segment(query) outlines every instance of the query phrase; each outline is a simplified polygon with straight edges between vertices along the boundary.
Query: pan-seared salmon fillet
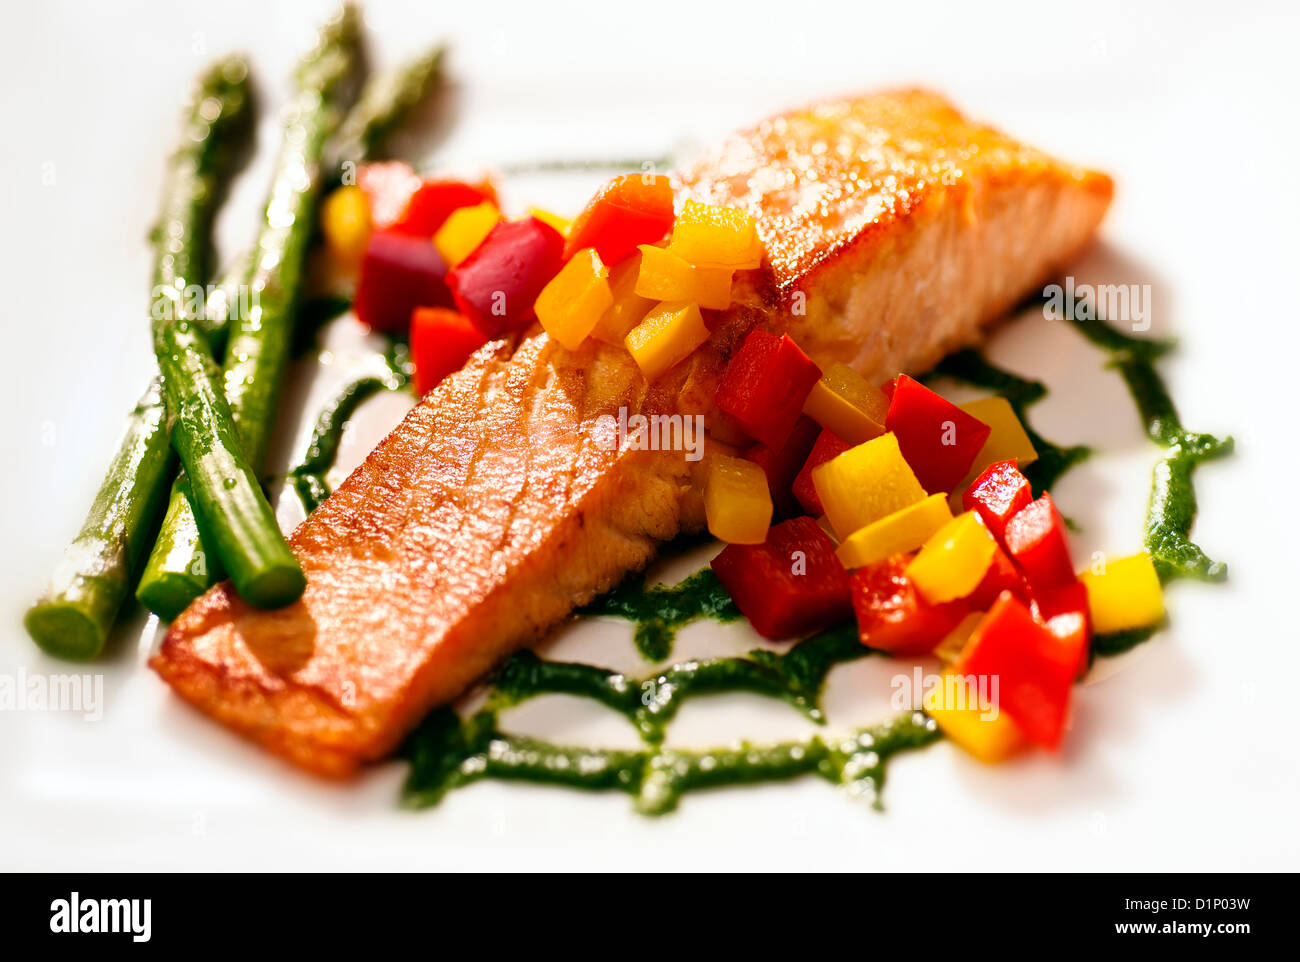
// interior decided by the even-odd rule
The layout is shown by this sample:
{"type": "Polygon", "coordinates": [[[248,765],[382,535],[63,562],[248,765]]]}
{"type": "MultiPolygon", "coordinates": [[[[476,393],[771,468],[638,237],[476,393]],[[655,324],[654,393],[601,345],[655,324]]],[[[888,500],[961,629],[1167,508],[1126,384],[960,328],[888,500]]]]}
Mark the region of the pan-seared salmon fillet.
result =
{"type": "Polygon", "coordinates": [[[725,361],[755,324],[788,333],[821,364],[844,360],[872,380],[927,368],[952,349],[978,341],[981,329],[1053,275],[1090,240],[1109,203],[1112,185],[1103,175],[1071,168],[967,120],[934,93],[905,91],[830,102],[775,118],[728,141],[679,176],[681,193],[754,213],[766,251],[763,267],[738,279],[736,305],[708,319],[712,336],[692,357],[649,386],[624,350],[589,340],[579,352],[566,351],[537,330],[489,344],[427,396],[290,539],[309,580],[301,601],[275,612],[250,608],[225,583],[210,590],[173,623],[151,664],[179,694],[219,720],[305,769],[342,776],[388,754],[428,709],[455,698],[511,651],[537,641],[572,611],[650,561],[659,543],[703,524],[698,481],[705,461],[690,462],[682,451],[647,451],[611,445],[601,419],[618,413],[706,414],[725,361]]]}

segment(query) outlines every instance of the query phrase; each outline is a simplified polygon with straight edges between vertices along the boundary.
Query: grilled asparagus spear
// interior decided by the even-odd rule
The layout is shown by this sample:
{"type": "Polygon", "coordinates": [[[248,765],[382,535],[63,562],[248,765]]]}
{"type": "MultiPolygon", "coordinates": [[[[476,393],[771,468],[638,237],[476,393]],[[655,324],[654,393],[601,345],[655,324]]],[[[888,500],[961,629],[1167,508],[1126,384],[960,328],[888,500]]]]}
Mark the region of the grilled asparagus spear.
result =
{"type": "MultiPolygon", "coordinates": [[[[303,237],[296,237],[278,262],[280,290],[273,312],[262,293],[260,329],[245,333],[239,324],[233,328],[225,363],[226,392],[249,457],[260,468],[274,420],[274,398],[283,370],[266,363],[274,351],[282,364],[292,326],[295,293],[300,279],[298,267],[287,269],[290,248],[301,266],[303,237]],[[268,331],[276,340],[268,351],[268,331]]],[[[138,599],[161,617],[171,620],[221,576],[220,566],[205,546],[185,489],[186,479],[182,476],[173,490],[164,523],[137,590],[138,599]]],[[[418,104],[424,101],[436,83],[443,50],[439,48],[396,71],[369,84],[339,131],[338,167],[367,159],[418,104]]],[[[308,213],[295,221],[303,230],[311,230],[314,195],[306,200],[308,213]]],[[[267,226],[258,249],[267,250],[267,235],[277,233],[267,226]]]]}
{"type": "MultiPolygon", "coordinates": [[[[118,450],[77,537],[69,547],[44,596],[26,614],[25,627],[41,648],[61,657],[85,659],[99,654],[130,586],[131,575],[146,547],[175,462],[169,444],[160,383],[156,377],[132,414],[118,450]]],[[[227,172],[230,148],[248,106],[247,65],[241,58],[226,58],[204,72],[197,83],[181,144],[171,158],[160,221],[155,231],[155,291],[169,291],[183,303],[185,286],[203,281],[210,227],[220,180],[227,172]]]]}
{"type": "MultiPolygon", "coordinates": [[[[345,92],[359,56],[358,18],[354,7],[347,6],[321,30],[316,46],[300,63],[296,75],[298,91],[285,117],[285,137],[247,283],[256,303],[247,316],[231,320],[224,371],[219,373],[202,329],[185,319],[155,324],[155,348],[163,372],[166,401],[173,422],[172,443],[185,467],[185,482],[173,489],[173,498],[187,500],[193,519],[182,505],[167,512],[177,529],[163,531],[159,571],[184,562],[171,543],[187,531],[203,531],[193,550],[201,553],[206,542],[245,600],[259,607],[279,607],[298,599],[306,581],[281,532],[258,478],[288,351],[298,281],[311,232],[323,150],[339,124],[345,92]]],[[[179,571],[208,570],[201,554],[179,571]]]]}

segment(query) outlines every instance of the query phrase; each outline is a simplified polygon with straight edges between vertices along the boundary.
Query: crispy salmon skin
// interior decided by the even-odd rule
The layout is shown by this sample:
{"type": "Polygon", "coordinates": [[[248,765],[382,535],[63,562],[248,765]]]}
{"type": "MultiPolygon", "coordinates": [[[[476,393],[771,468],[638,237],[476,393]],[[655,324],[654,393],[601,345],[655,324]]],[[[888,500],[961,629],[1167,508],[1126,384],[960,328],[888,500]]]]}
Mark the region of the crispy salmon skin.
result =
{"type": "Polygon", "coordinates": [[[574,609],[650,562],[659,543],[702,525],[699,489],[702,465],[679,451],[647,451],[609,442],[599,425],[619,413],[709,414],[716,381],[730,354],[754,325],[791,334],[820,364],[844,360],[872,380],[930,366],[948,351],[978,341],[984,327],[1066,264],[1092,238],[1111,198],[1111,183],[1102,175],[1072,168],[965,119],[938,95],[911,90],[829,102],[774,118],[725,142],[678,176],[682,195],[747,209],[756,216],[765,251],[763,268],[738,278],[734,307],[709,319],[712,336],[693,356],[650,385],[623,349],[589,340],[578,352],[566,351],[537,330],[489,344],[427,396],[289,540],[309,579],[301,601],[275,612],[244,605],[228,583],[212,588],[173,623],[151,665],[182,697],[240,733],[307,770],[339,777],[390,753],[428,709],[454,699],[510,652],[540,640],[574,609]]]}

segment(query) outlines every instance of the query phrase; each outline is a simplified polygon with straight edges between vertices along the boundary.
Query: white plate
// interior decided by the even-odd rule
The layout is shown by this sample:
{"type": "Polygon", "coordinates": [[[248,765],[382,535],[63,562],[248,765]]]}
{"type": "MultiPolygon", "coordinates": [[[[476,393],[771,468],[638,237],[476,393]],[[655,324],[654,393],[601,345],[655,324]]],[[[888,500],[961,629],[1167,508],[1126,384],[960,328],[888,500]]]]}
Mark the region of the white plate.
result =
{"type": "MultiPolygon", "coordinates": [[[[711,137],[786,105],[854,88],[922,81],[1025,140],[1114,173],[1120,189],[1101,247],[1073,271],[1080,281],[1152,284],[1155,334],[1177,334],[1184,349],[1162,365],[1188,427],[1236,435],[1238,455],[1200,470],[1198,542],[1232,566],[1228,586],[1179,583],[1168,593],[1173,627],[1077,692],[1077,716],[1064,753],[986,769],[944,744],[894,760],[881,814],[863,809],[818,780],[686,796],[676,815],[655,821],[633,815],[626,797],[482,782],[419,814],[396,809],[402,765],[383,765],[352,786],[324,785],[271,760],[179,703],[143,664],[154,633],[129,625],[102,664],[104,716],[94,723],[64,712],[0,712],[0,868],[859,868],[1297,868],[1297,743],[1293,733],[1300,644],[1294,617],[1294,369],[1296,317],[1286,286],[1296,266],[1295,12],[1283,6],[1237,5],[1232,20],[1178,3],[1134,13],[1126,3],[1091,4],[1082,21],[1037,6],[928,8],[924,24],[905,8],[846,7],[789,20],[789,8],[652,4],[622,14],[592,5],[371,4],[369,19],[380,62],[394,62],[441,35],[456,42],[442,161],[464,169],[559,156],[646,157],[711,137]]],[[[121,9],[28,5],[0,37],[4,291],[4,627],[0,675],[67,672],[31,646],[18,621],[79,523],[136,394],[149,375],[146,234],[184,87],[206,58],[233,47],[248,50],[270,104],[324,5],[228,1],[217,11],[208,3],[140,3],[121,9]]],[[[1083,525],[1078,552],[1136,548],[1153,457],[1117,377],[1073,333],[1030,316],[999,333],[991,356],[1054,387],[1032,418],[1048,438],[1094,444],[1104,453],[1068,474],[1056,489],[1064,509],[1083,525]]],[[[691,702],[670,731],[674,743],[703,745],[807,730],[785,706],[746,696],[691,702]]],[[[595,706],[556,695],[512,711],[511,728],[603,745],[632,744],[629,726],[595,706]]],[[[881,716],[895,664],[869,659],[835,670],[826,695],[833,728],[881,716]]],[[[643,672],[624,623],[587,622],[561,632],[547,652],[643,672]]],[[[227,253],[246,243],[264,191],[275,131],[266,111],[258,155],[221,215],[220,236],[227,253]]],[[[599,179],[598,175],[509,183],[506,202],[573,208],[599,179]]],[[[754,642],[743,627],[699,624],[683,631],[675,655],[744,650],[754,642]]],[[[360,342],[344,322],[329,334],[339,364],[299,386],[306,418],[360,342]]],[[[400,402],[372,402],[344,457],[355,463],[367,440],[401,417],[400,402]]],[[[277,445],[282,458],[300,449],[303,426],[285,425],[277,445]]]]}

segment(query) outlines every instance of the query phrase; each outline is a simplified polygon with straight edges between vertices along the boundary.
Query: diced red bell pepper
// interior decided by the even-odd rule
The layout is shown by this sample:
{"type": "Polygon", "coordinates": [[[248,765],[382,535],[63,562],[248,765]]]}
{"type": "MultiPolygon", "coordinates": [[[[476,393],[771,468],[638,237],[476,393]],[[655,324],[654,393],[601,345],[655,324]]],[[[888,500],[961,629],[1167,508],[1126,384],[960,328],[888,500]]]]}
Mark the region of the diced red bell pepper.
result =
{"type": "Polygon", "coordinates": [[[892,403],[898,379],[897,377],[890,379],[881,385],[881,390],[892,403]]]}
{"type": "Polygon", "coordinates": [[[950,492],[966,477],[990,433],[991,428],[907,375],[899,375],[895,383],[885,427],[896,435],[901,452],[922,485],[929,493],[950,492]]]}
{"type": "Polygon", "coordinates": [[[1067,657],[1060,639],[1035,620],[1026,606],[1005,592],[974,631],[965,648],[957,670],[967,675],[989,678],[989,691],[996,678],[998,707],[1009,714],[1028,739],[1053,750],[1060,745],[1068,714],[1072,686],[1078,667],[1067,657]]]}
{"type": "Polygon", "coordinates": [[[782,518],[790,518],[804,513],[792,490],[794,482],[808,458],[821,430],[819,425],[809,417],[801,416],[784,445],[778,449],[773,449],[761,444],[755,444],[746,451],[743,456],[759,465],[765,472],[774,505],[782,518]]]}
{"type": "Polygon", "coordinates": [[[1033,499],[1030,483],[1018,469],[1015,460],[993,463],[981,473],[963,494],[962,502],[965,509],[976,511],[987,528],[1000,542],[1004,542],[1006,525],[1012,517],[1030,503],[1033,499]]]}
{"type": "Polygon", "coordinates": [[[537,296],[563,265],[564,239],[554,228],[534,216],[525,219],[498,223],[477,248],[447,275],[447,283],[454,297],[456,306],[487,338],[495,338],[532,320],[537,296]]]}
{"type": "Polygon", "coordinates": [[[487,341],[474,325],[456,311],[439,307],[421,307],[414,311],[411,319],[410,342],[411,356],[414,369],[414,384],[417,395],[422,396],[434,387],[445,377],[463,367],[465,360],[487,341]]]}
{"type": "Polygon", "coordinates": [[[392,229],[401,233],[431,239],[452,212],[462,207],[475,206],[486,201],[497,204],[497,195],[491,184],[485,181],[477,185],[451,180],[439,180],[429,179],[423,181],[410,197],[400,215],[392,224],[392,229]]]}
{"type": "Polygon", "coordinates": [[[640,244],[655,244],[666,235],[674,222],[674,199],[669,177],[636,174],[615,177],[602,186],[572,223],[564,253],[565,260],[571,257],[579,250],[590,247],[595,249],[606,266],[612,266],[634,253],[640,244]]]}
{"type": "Polygon", "coordinates": [[[442,258],[428,240],[385,231],[376,231],[369,239],[362,262],[354,304],[355,313],[360,321],[372,329],[392,333],[402,333],[408,328],[414,308],[422,306],[451,306],[452,300],[446,281],[447,272],[442,258]]]}
{"type": "Polygon", "coordinates": [[[805,511],[814,516],[820,516],[826,512],[812,480],[812,470],[849,449],[848,443],[828,429],[824,429],[818,436],[806,461],[796,477],[792,487],[792,492],[805,511]]]}
{"type": "Polygon", "coordinates": [[[837,558],[830,538],[812,518],[797,517],[771,527],[763,545],[729,545],[712,560],[712,568],[725,588],[759,634],[772,640],[809,634],[841,622],[851,615],[849,576],[837,558]]]}
{"type": "Polygon", "coordinates": [[[384,230],[399,219],[409,200],[421,185],[421,180],[410,165],[400,160],[361,164],[356,173],[356,182],[365,194],[369,202],[372,224],[376,230],[384,230]]]}
{"type": "Polygon", "coordinates": [[[1017,512],[1006,525],[1004,539],[1007,550],[1036,592],[1067,585],[1076,580],[1068,544],[1066,526],[1049,493],[1044,494],[1017,512]]]}
{"type": "Polygon", "coordinates": [[[1063,662],[1072,668],[1074,678],[1086,671],[1088,653],[1092,632],[1087,589],[1082,582],[1076,581],[1063,587],[1037,592],[1029,605],[1032,616],[1061,642],[1060,656],[1063,662]]]}
{"type": "Polygon", "coordinates": [[[779,448],[784,445],[800,416],[804,402],[821,375],[820,370],[788,336],[779,336],[766,331],[756,330],[751,332],[724,372],[714,400],[718,408],[733,417],[750,436],[771,448],[779,448]]]}
{"type": "Polygon", "coordinates": [[[930,604],[922,598],[906,574],[906,569],[915,555],[901,554],[855,570],[852,576],[852,600],[858,623],[860,639],[864,645],[897,655],[910,656],[928,654],[944,639],[971,610],[963,599],[937,604],[930,604]]]}
{"type": "Polygon", "coordinates": [[[976,611],[987,610],[997,599],[1003,591],[1010,591],[1014,596],[1023,601],[1029,601],[1029,591],[1019,570],[1011,559],[1001,547],[996,547],[989,568],[980,583],[969,597],[970,608],[976,611]]]}

